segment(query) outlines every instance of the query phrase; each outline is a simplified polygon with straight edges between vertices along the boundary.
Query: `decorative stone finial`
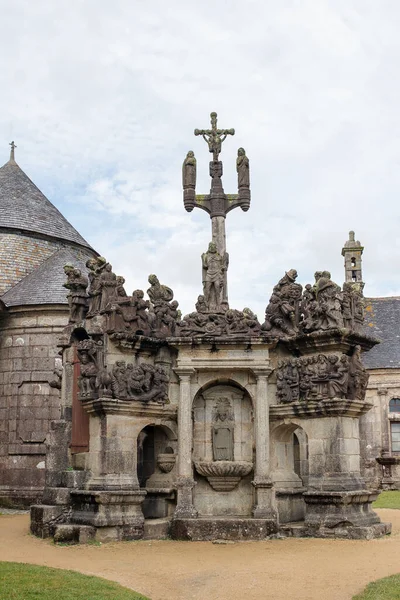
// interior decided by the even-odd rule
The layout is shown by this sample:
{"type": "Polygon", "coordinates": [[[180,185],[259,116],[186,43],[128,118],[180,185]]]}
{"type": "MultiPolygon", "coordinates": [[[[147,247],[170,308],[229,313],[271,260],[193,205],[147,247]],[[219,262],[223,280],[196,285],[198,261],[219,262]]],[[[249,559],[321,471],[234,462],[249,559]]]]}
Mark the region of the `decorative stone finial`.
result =
{"type": "Polygon", "coordinates": [[[15,148],[17,147],[14,142],[13,140],[9,145],[11,146],[10,155],[10,161],[15,162],[15,148]]]}
{"type": "Polygon", "coordinates": [[[349,231],[349,241],[350,241],[354,242],[355,240],[355,232],[353,231],[349,231]]]}

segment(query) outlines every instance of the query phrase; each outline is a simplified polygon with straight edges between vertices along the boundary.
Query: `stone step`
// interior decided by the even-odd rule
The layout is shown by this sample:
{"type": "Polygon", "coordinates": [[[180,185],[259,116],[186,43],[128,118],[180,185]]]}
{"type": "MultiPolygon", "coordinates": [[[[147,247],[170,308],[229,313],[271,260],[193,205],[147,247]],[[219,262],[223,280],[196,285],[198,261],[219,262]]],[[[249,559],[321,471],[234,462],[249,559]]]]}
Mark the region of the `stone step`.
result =
{"type": "Polygon", "coordinates": [[[157,519],[149,519],[145,520],[144,527],[144,534],[143,539],[163,539],[168,538],[171,519],[169,518],[161,518],[157,519]]]}
{"type": "Polygon", "coordinates": [[[54,538],[55,543],[80,543],[84,544],[95,539],[96,529],[93,527],[84,525],[68,524],[60,524],[55,527],[54,538]]]}

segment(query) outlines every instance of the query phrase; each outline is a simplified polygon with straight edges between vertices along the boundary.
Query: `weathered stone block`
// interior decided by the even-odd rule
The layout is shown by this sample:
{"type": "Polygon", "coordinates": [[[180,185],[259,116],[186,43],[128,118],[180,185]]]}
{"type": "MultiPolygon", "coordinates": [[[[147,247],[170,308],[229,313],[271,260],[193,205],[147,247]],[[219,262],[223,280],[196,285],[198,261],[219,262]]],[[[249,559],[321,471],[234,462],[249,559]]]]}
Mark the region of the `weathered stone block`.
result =
{"type": "Polygon", "coordinates": [[[216,517],[212,518],[203,517],[195,519],[172,519],[171,523],[170,532],[171,538],[176,539],[198,541],[206,541],[218,539],[231,540],[258,540],[265,539],[277,532],[278,528],[276,521],[263,519],[229,518],[216,517]]]}

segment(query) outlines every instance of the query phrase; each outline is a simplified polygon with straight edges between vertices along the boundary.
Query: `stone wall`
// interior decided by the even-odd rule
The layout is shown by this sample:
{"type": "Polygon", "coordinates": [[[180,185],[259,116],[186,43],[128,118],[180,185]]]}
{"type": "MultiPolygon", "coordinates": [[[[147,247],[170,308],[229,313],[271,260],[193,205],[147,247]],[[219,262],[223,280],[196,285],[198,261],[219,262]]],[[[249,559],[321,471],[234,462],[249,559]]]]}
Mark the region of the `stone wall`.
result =
{"type": "Polygon", "coordinates": [[[63,245],[61,242],[46,240],[39,237],[35,237],[18,233],[0,233],[0,262],[1,266],[0,277],[0,296],[40,265],[45,260],[63,245]]]}
{"type": "MultiPolygon", "coordinates": [[[[384,472],[383,466],[377,463],[376,458],[381,456],[382,450],[391,453],[390,422],[390,416],[396,420],[400,420],[400,415],[389,414],[389,403],[392,398],[400,398],[400,369],[375,369],[369,371],[370,377],[366,397],[367,401],[373,403],[373,409],[364,415],[360,420],[362,474],[366,480],[368,487],[375,488],[381,485],[384,472]]],[[[393,480],[392,489],[400,489],[400,464],[391,466],[391,476],[393,480]]],[[[400,463],[400,453],[398,457],[400,463]]]]}
{"type": "Polygon", "coordinates": [[[68,308],[61,306],[54,306],[10,309],[0,322],[0,503],[30,504],[41,497],[44,484],[46,443],[51,420],[60,418],[60,390],[50,386],[48,382],[55,379],[54,370],[60,363],[57,346],[58,336],[68,321],[68,308]]]}

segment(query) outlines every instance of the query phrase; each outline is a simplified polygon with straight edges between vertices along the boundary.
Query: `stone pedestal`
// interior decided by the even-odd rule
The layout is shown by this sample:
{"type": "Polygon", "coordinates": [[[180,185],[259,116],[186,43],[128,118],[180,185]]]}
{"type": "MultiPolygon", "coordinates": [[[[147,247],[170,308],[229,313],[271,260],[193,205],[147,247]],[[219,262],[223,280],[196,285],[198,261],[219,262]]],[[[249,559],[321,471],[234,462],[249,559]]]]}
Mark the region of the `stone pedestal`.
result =
{"type": "Polygon", "coordinates": [[[143,537],[144,523],[144,518],[141,505],[146,495],[144,490],[121,491],[95,491],[77,490],[71,492],[71,498],[72,510],[71,521],[75,524],[89,525],[96,528],[96,540],[100,541],[125,540],[139,539],[143,537]]]}
{"type": "Polygon", "coordinates": [[[135,434],[136,430],[136,423],[134,417],[122,410],[119,401],[111,398],[100,398],[86,403],[85,407],[91,416],[90,423],[90,449],[89,458],[92,475],[89,480],[86,487],[90,490],[131,490],[139,487],[137,476],[137,447],[135,434]]]}
{"type": "Polygon", "coordinates": [[[270,519],[235,517],[200,517],[191,519],[173,519],[171,523],[170,534],[173,539],[196,541],[207,541],[219,539],[236,541],[245,540],[262,540],[267,538],[277,532],[277,523],[270,519]]]}
{"type": "Polygon", "coordinates": [[[391,524],[381,523],[379,517],[372,509],[371,504],[377,497],[378,493],[365,490],[358,491],[338,492],[306,492],[304,496],[306,507],[306,515],[304,525],[304,535],[316,537],[341,537],[353,539],[370,539],[391,533],[391,524]]]}

